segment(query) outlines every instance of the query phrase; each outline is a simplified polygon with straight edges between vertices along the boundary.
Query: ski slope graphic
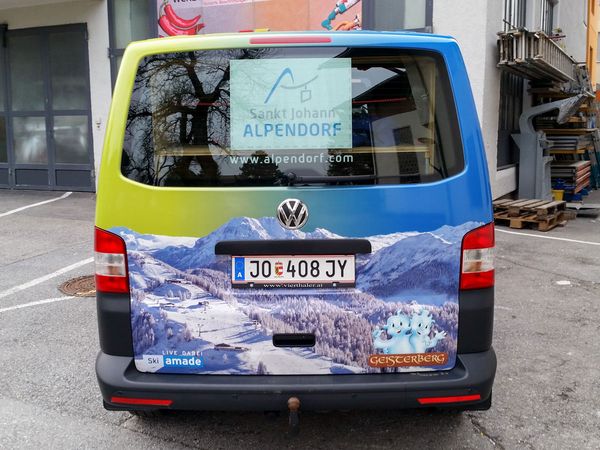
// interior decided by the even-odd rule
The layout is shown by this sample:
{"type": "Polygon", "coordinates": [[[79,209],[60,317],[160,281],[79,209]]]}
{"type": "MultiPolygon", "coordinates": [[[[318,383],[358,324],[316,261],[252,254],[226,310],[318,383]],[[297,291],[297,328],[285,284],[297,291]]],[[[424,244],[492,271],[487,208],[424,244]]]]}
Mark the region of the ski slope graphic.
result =
{"type": "Polygon", "coordinates": [[[308,349],[289,349],[274,347],[272,343],[272,332],[249,318],[235,303],[225,301],[212,296],[201,288],[179,277],[177,271],[151,257],[138,254],[133,259],[137,265],[145,268],[144,287],[151,286],[158,281],[162,285],[151,293],[146,293],[140,301],[140,291],[137,291],[138,300],[133,308],[132,323],[135,335],[141,331],[145,334],[150,332],[154,337],[153,344],[136,357],[136,366],[140,371],[161,372],[166,370],[145,364],[145,357],[154,355],[173,356],[193,353],[201,355],[204,363],[201,369],[193,367],[169,368],[168,373],[253,374],[268,373],[270,368],[284,367],[292,373],[303,374],[320,374],[362,372],[360,368],[334,363],[330,358],[318,355],[308,349]],[[139,322],[139,316],[149,314],[148,320],[139,322]],[[144,327],[151,327],[145,333],[140,329],[144,327]]]}

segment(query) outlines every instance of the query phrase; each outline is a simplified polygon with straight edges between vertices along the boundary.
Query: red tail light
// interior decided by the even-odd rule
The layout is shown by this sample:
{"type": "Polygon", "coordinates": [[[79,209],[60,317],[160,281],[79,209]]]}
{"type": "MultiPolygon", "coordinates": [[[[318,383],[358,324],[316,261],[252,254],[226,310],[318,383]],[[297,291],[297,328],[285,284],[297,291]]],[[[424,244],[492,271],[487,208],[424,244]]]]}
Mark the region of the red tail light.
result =
{"type": "Polygon", "coordinates": [[[265,45],[288,44],[304,44],[327,43],[331,43],[331,38],[324,36],[282,36],[278,37],[256,37],[250,38],[250,44],[255,45],[265,45]]]}
{"type": "Polygon", "coordinates": [[[462,246],[461,274],[460,281],[460,289],[463,290],[487,288],[494,286],[494,270],[493,251],[495,243],[494,232],[494,224],[493,222],[468,232],[463,239],[462,246]]]}
{"type": "Polygon", "coordinates": [[[117,293],[129,293],[127,265],[126,248],[124,240],[119,236],[115,234],[95,227],[95,273],[96,287],[97,291],[117,293]]]}
{"type": "Polygon", "coordinates": [[[157,406],[170,406],[174,401],[167,399],[154,399],[140,398],[122,397],[112,396],[111,399],[111,403],[131,405],[157,406]]]}
{"type": "Polygon", "coordinates": [[[417,398],[418,402],[422,405],[431,404],[437,404],[458,403],[474,401],[482,400],[480,394],[473,394],[471,395],[458,396],[438,397],[431,397],[417,398]]]}

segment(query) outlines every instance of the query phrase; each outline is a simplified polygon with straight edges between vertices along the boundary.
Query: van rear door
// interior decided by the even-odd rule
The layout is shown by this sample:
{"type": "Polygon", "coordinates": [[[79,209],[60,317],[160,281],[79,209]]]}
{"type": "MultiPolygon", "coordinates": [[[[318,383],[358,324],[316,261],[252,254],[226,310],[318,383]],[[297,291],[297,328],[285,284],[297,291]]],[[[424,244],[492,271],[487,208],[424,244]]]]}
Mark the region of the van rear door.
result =
{"type": "MultiPolygon", "coordinates": [[[[461,271],[469,271],[477,288],[494,274],[486,248],[494,244],[490,231],[489,190],[477,122],[466,124],[456,111],[473,111],[469,90],[457,95],[443,52],[403,45],[399,36],[395,45],[236,46],[224,49],[206,38],[198,44],[216,48],[181,52],[173,42],[172,51],[142,56],[134,79],[119,79],[118,88],[128,86],[132,95],[124,126],[123,150],[111,182],[112,215],[99,213],[99,224],[125,241],[135,365],[142,372],[246,375],[287,374],[337,374],[450,370],[456,362],[461,271]],[[477,229],[467,249],[463,263],[463,240],[477,229]]],[[[446,40],[446,46],[456,53],[456,45],[446,40]]]]}

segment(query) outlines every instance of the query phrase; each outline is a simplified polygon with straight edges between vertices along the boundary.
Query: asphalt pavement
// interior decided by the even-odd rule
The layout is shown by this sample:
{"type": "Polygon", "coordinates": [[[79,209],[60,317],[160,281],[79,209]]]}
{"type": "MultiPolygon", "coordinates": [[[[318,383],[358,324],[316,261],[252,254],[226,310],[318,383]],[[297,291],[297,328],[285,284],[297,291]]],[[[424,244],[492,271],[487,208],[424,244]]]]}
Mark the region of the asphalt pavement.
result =
{"type": "Polygon", "coordinates": [[[493,405],[489,411],[455,414],[420,412],[382,411],[301,413],[301,433],[296,437],[287,436],[287,418],[254,413],[183,413],[147,420],[103,409],[94,374],[94,363],[98,347],[94,298],[68,298],[56,286],[73,277],[92,274],[94,195],[90,194],[0,190],[0,448],[145,448],[327,448],[434,448],[457,449],[461,448],[600,449],[600,218],[580,218],[547,233],[497,227],[497,279],[494,345],[498,359],[493,405]]]}

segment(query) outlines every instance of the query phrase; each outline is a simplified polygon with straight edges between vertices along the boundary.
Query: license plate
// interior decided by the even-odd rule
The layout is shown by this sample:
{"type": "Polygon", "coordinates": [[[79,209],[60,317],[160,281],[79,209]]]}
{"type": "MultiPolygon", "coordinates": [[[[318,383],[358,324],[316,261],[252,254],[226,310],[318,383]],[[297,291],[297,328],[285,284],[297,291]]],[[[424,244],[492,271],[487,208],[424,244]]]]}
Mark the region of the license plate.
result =
{"type": "Polygon", "coordinates": [[[336,288],[355,287],[355,255],[299,255],[297,256],[232,256],[231,266],[232,270],[231,276],[232,286],[238,288],[321,288],[331,287],[336,288]]]}

